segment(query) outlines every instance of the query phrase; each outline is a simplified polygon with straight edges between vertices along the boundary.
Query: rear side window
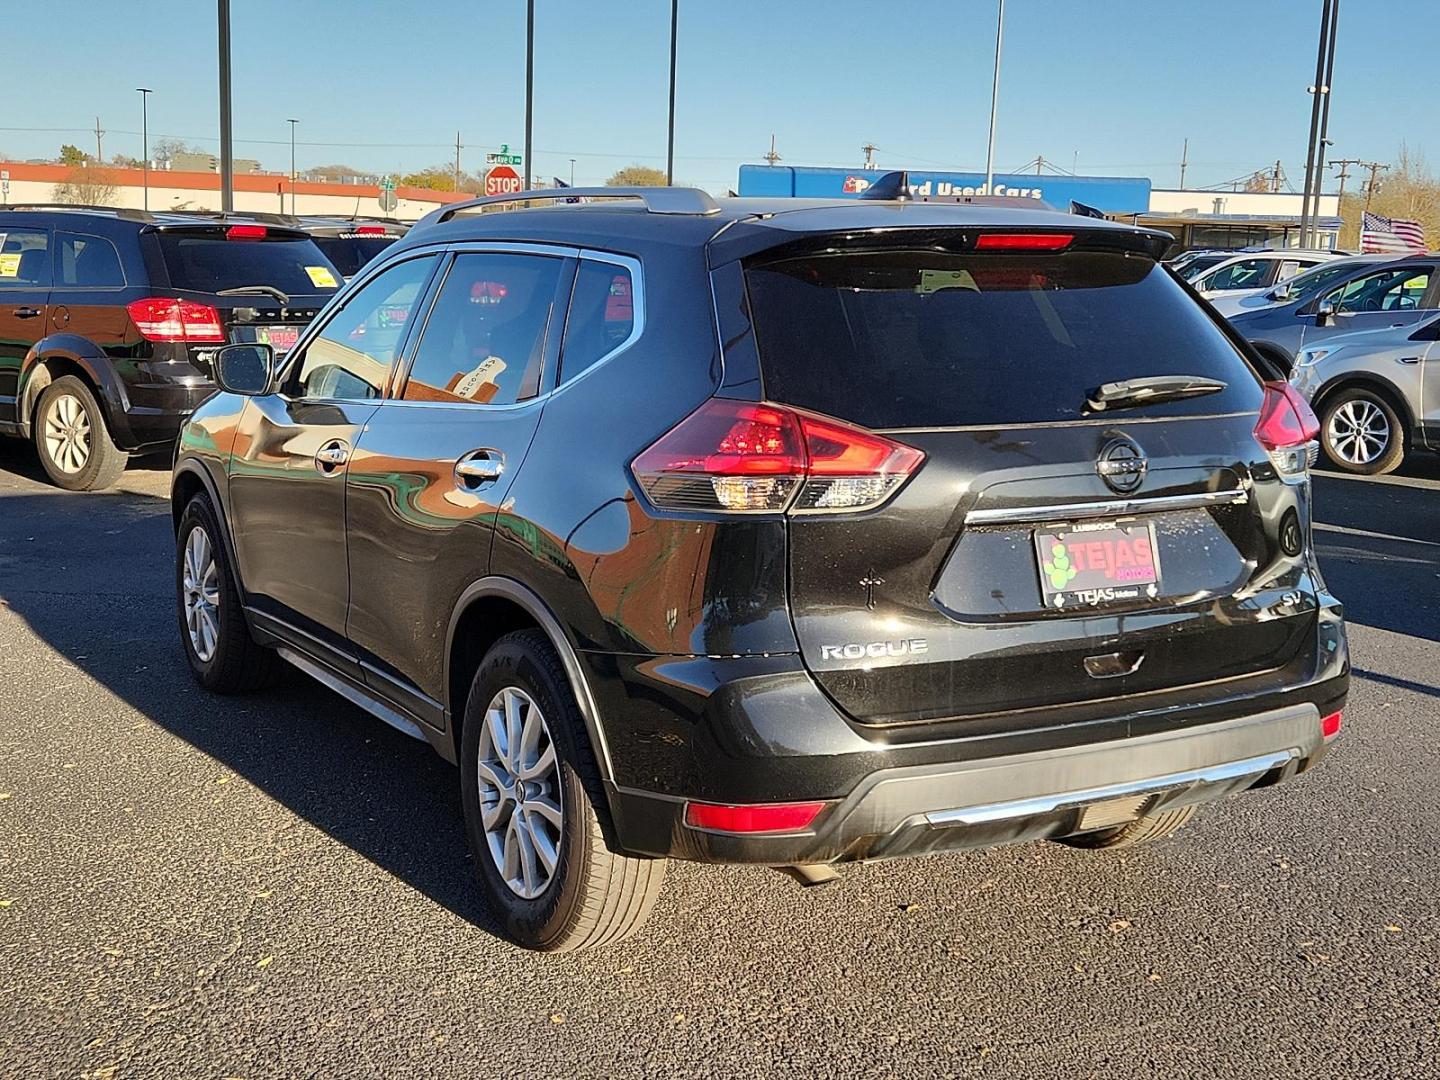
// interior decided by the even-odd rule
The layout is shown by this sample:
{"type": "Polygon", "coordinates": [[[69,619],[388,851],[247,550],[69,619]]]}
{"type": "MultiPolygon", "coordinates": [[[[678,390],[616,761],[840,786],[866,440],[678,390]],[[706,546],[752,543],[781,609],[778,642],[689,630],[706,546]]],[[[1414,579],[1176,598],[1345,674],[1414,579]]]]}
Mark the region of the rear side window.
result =
{"type": "Polygon", "coordinates": [[[10,229],[0,232],[0,288],[48,288],[51,283],[51,271],[47,230],[10,229]]]}
{"type": "Polygon", "coordinates": [[[956,255],[921,250],[807,256],[747,268],[746,278],[767,397],[876,428],[988,426],[1080,419],[1089,393],[1104,383],[1143,376],[1192,375],[1225,381],[1226,392],[1117,412],[1115,416],[1175,416],[1250,410],[1260,405],[1258,379],[1220,329],[1162,267],[1146,258],[1116,253],[1075,253],[1052,255],[956,255]]]}
{"type": "Polygon", "coordinates": [[[629,338],[635,326],[633,289],[634,285],[630,271],[623,266],[586,260],[581,263],[576,277],[563,344],[560,375],[562,381],[573,378],[613,351],[629,338]]]}
{"type": "Polygon", "coordinates": [[[78,234],[60,233],[58,237],[58,262],[56,280],[58,286],[89,288],[119,288],[126,284],[119,256],[113,244],[104,238],[78,234]]]}
{"type": "Polygon", "coordinates": [[[311,239],[228,240],[222,230],[190,233],[167,230],[159,233],[159,243],[171,283],[177,289],[213,293],[255,285],[272,286],[291,296],[320,295],[328,299],[341,284],[342,277],[311,239]]]}
{"type": "Polygon", "coordinates": [[[402,397],[409,400],[502,405],[532,397],[538,392],[547,334],[565,261],[554,257],[498,253],[464,253],[457,255],[425,323],[402,397]]]}

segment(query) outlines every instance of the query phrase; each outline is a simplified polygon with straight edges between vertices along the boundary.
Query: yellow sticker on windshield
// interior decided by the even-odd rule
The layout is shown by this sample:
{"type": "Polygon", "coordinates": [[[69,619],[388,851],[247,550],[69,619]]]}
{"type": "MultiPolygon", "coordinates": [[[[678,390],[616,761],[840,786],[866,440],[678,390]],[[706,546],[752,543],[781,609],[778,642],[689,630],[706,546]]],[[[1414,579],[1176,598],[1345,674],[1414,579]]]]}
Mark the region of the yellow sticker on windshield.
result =
{"type": "Polygon", "coordinates": [[[15,278],[19,276],[21,253],[6,253],[0,255],[0,278],[15,278]]]}
{"type": "Polygon", "coordinates": [[[324,288],[338,288],[338,284],[334,275],[329,268],[321,266],[306,266],[305,269],[314,286],[324,288]]]}

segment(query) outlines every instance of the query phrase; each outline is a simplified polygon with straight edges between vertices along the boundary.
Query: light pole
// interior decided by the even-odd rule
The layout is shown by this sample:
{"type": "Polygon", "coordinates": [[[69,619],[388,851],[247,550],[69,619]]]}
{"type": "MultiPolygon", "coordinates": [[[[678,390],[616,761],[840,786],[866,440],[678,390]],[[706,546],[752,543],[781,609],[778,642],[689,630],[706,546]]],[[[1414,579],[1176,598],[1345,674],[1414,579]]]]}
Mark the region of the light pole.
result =
{"type": "Polygon", "coordinates": [[[290,118],[286,121],[290,124],[290,153],[291,213],[293,217],[296,213],[296,174],[295,141],[296,126],[299,122],[297,118],[290,118]]]}
{"type": "Polygon", "coordinates": [[[575,182],[575,169],[576,159],[572,157],[569,159],[570,167],[570,186],[573,187],[575,182]]]}
{"type": "Polygon", "coordinates": [[[148,211],[148,178],[149,166],[148,143],[148,95],[153,91],[149,88],[135,88],[142,96],[142,158],[143,180],[143,209],[148,211]]]}
{"type": "Polygon", "coordinates": [[[525,74],[524,169],[523,189],[528,190],[532,187],[531,179],[533,172],[532,139],[533,115],[533,66],[534,44],[534,0],[527,0],[527,28],[525,74]]]}
{"type": "Polygon", "coordinates": [[[232,127],[230,0],[217,0],[219,71],[221,210],[226,214],[234,211],[233,181],[234,169],[232,127]]]}
{"type": "Polygon", "coordinates": [[[998,0],[998,9],[991,107],[988,140],[985,191],[987,196],[993,193],[993,161],[995,141],[998,98],[998,85],[1000,74],[1005,0],[998,0]]]}
{"type": "Polygon", "coordinates": [[[675,110],[676,90],[676,70],[678,23],[678,0],[672,0],[669,81],[669,105],[666,180],[667,185],[673,185],[674,181],[673,165],[674,157],[675,110]]]}

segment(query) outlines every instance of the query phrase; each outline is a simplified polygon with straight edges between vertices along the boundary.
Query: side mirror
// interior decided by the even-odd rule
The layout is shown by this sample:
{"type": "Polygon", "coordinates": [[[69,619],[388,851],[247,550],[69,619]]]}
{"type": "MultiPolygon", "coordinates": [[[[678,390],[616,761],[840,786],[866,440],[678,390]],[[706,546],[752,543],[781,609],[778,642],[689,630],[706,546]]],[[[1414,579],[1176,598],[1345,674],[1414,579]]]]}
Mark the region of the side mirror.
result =
{"type": "Polygon", "coordinates": [[[270,388],[274,373],[275,355],[272,345],[262,343],[242,343],[224,346],[211,354],[211,363],[216,383],[225,391],[246,396],[264,395],[270,388]]]}
{"type": "Polygon", "coordinates": [[[1315,310],[1317,326],[1330,326],[1334,321],[1337,314],[1336,304],[1332,300],[1326,299],[1318,303],[1315,310]]]}
{"type": "Polygon", "coordinates": [[[1287,284],[1279,284],[1270,293],[1268,298],[1274,302],[1283,303],[1289,302],[1292,298],[1291,287],[1287,284]]]}

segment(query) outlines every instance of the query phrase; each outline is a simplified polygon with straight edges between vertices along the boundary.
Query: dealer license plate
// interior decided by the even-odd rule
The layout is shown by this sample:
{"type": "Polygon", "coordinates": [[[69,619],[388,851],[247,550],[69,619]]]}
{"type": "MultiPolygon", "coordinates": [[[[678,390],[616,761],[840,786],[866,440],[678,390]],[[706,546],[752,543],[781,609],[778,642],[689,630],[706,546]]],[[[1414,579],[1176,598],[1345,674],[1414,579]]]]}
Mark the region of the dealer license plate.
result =
{"type": "Polygon", "coordinates": [[[261,326],[256,328],[256,340],[261,343],[269,343],[277,353],[286,353],[294,347],[298,339],[300,327],[280,325],[282,326],[261,326]]]}
{"type": "Polygon", "coordinates": [[[1159,557],[1153,524],[1145,521],[1116,522],[1110,521],[1034,530],[1034,539],[1044,601],[1046,608],[1087,607],[1110,603],[1156,598],[1161,587],[1159,557]]]}

